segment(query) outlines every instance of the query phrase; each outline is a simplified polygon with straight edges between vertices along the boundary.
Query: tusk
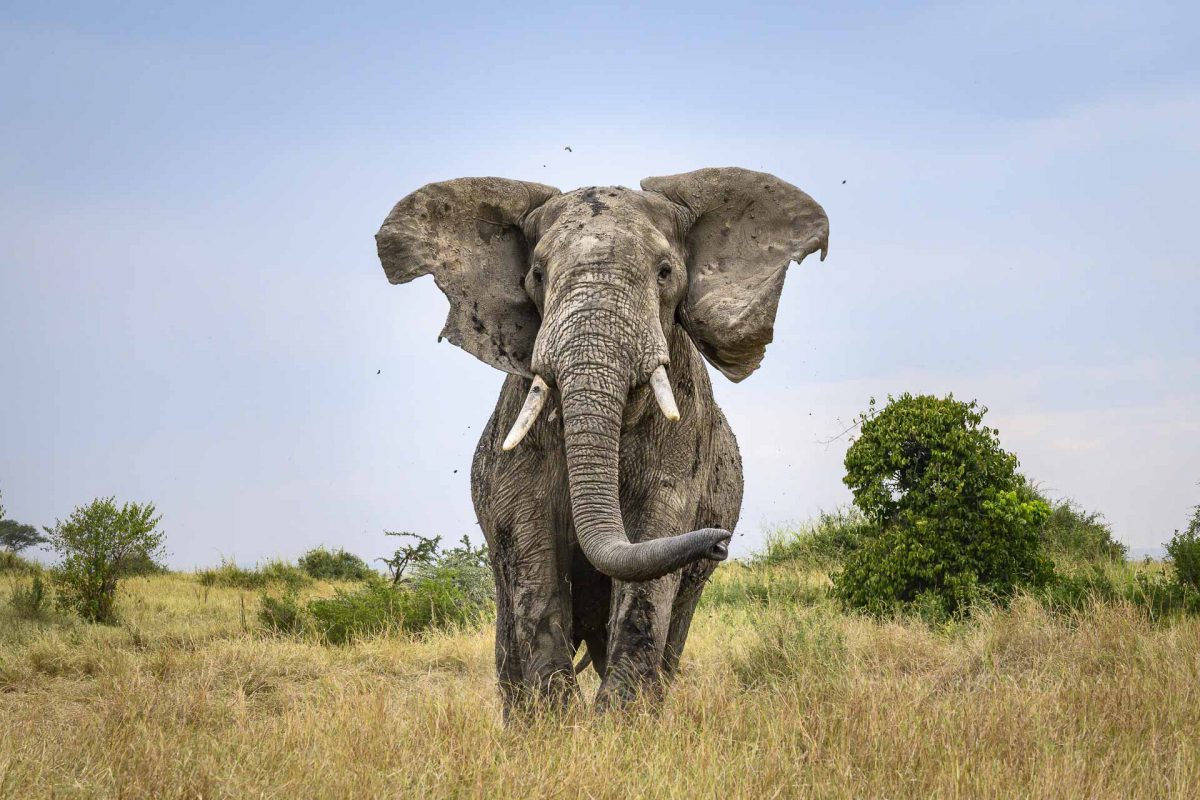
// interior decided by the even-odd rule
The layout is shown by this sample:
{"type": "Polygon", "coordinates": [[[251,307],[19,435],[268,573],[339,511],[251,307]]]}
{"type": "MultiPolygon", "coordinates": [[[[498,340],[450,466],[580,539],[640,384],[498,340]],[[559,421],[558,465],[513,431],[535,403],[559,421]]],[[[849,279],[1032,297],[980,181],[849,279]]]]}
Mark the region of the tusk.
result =
{"type": "Polygon", "coordinates": [[[665,365],[660,365],[652,373],[650,377],[650,383],[656,400],[665,417],[672,422],[681,419],[666,371],[665,365]]]}
{"type": "Polygon", "coordinates": [[[548,394],[548,387],[545,381],[539,376],[535,376],[526,399],[517,419],[502,445],[503,451],[510,451],[520,443],[532,427],[544,405],[548,394]]]}

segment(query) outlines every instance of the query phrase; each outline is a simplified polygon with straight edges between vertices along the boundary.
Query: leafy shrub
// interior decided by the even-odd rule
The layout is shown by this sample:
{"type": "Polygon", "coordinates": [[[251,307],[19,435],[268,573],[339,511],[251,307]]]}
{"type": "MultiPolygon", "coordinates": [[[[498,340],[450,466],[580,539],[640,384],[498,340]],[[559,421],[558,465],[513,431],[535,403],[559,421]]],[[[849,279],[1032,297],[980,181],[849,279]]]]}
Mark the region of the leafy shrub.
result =
{"type": "Polygon", "coordinates": [[[486,548],[473,548],[465,536],[460,546],[438,553],[435,539],[432,548],[422,548],[429,554],[398,582],[391,582],[369,571],[363,585],[352,590],[337,589],[332,597],[311,599],[302,609],[293,594],[278,598],[264,593],[259,619],[269,631],[291,633],[307,630],[328,644],[343,645],[363,638],[402,632],[414,634],[434,629],[477,624],[489,616],[494,607],[494,587],[486,562],[486,548]]]}
{"type": "Polygon", "coordinates": [[[278,597],[264,592],[260,598],[260,607],[258,615],[261,623],[269,632],[288,635],[300,633],[304,628],[304,611],[299,602],[297,592],[293,589],[288,589],[282,596],[278,597]]]}
{"type": "Polygon", "coordinates": [[[31,573],[39,571],[41,568],[37,563],[21,557],[14,552],[6,551],[0,551],[0,573],[10,572],[15,573],[31,573]]]}
{"type": "Polygon", "coordinates": [[[1038,598],[1046,608],[1059,613],[1080,613],[1086,611],[1092,604],[1117,601],[1122,595],[1118,580],[1100,564],[1088,564],[1076,570],[1060,572],[1038,590],[1038,598]]]}
{"type": "Polygon", "coordinates": [[[359,557],[342,549],[332,551],[319,546],[307,552],[299,559],[298,566],[312,578],[326,580],[365,580],[373,573],[369,566],[359,557]]]}
{"type": "Polygon", "coordinates": [[[834,578],[833,594],[848,606],[882,614],[919,604],[923,613],[938,605],[947,616],[962,613],[974,603],[1010,597],[1017,587],[1042,585],[1052,574],[1051,562],[1041,553],[1039,530],[1050,511],[1045,502],[1024,492],[1025,480],[1017,473],[1018,459],[1000,448],[997,430],[981,424],[987,409],[949,398],[905,394],[876,413],[873,399],[869,411],[859,416],[860,432],[846,453],[844,481],[853,493],[855,504],[875,527],[834,578]]]}
{"type": "Polygon", "coordinates": [[[464,535],[457,546],[441,551],[430,561],[418,564],[413,570],[411,584],[415,590],[436,593],[441,586],[458,597],[470,609],[481,609],[494,604],[495,594],[494,578],[490,569],[486,544],[476,548],[471,545],[468,537],[464,535]]]}
{"type": "Polygon", "coordinates": [[[1177,531],[1166,546],[1167,556],[1171,561],[1176,581],[1181,585],[1200,592],[1200,506],[1197,506],[1187,529],[1182,532],[1177,531]]]}
{"type": "Polygon", "coordinates": [[[19,615],[29,617],[40,617],[46,612],[48,605],[48,589],[40,573],[34,573],[29,585],[16,585],[10,598],[10,604],[19,615]]]}
{"type": "Polygon", "coordinates": [[[313,599],[306,605],[314,630],[323,641],[334,645],[346,644],[361,638],[403,632],[414,634],[430,630],[480,624],[491,611],[492,601],[464,582],[462,573],[458,569],[438,564],[411,581],[396,585],[377,578],[368,580],[363,587],[351,591],[337,590],[332,598],[313,599]]]}
{"type": "Polygon", "coordinates": [[[234,562],[223,557],[219,566],[197,571],[197,578],[201,585],[207,587],[219,586],[232,588],[249,589],[261,588],[266,582],[262,575],[255,570],[242,568],[234,562]]]}
{"type": "Polygon", "coordinates": [[[281,559],[273,559],[260,564],[255,571],[265,585],[272,584],[281,584],[290,590],[294,591],[312,584],[312,578],[299,567],[281,559]]]}
{"type": "Polygon", "coordinates": [[[48,531],[51,544],[62,556],[63,560],[55,572],[58,604],[65,610],[72,610],[89,621],[107,623],[115,622],[114,603],[119,580],[124,576],[129,565],[145,559],[152,561],[161,556],[164,533],[157,529],[162,517],[156,516],[153,504],[126,503],[118,509],[112,497],[98,499],[85,506],[77,507],[65,522],[59,521],[48,531]]]}
{"type": "Polygon", "coordinates": [[[223,558],[219,567],[202,570],[197,573],[197,578],[201,585],[207,587],[221,587],[251,590],[264,588],[273,583],[282,584],[290,590],[297,590],[312,583],[312,578],[304,571],[288,562],[276,559],[265,562],[252,569],[243,568],[230,559],[223,558]]]}
{"type": "Polygon", "coordinates": [[[799,562],[815,566],[830,566],[842,563],[846,557],[860,548],[867,539],[877,533],[877,527],[857,508],[851,507],[830,512],[821,512],[816,520],[807,522],[795,530],[777,530],[768,534],[766,541],[766,552],[758,559],[761,563],[772,565],[790,562],[799,562]]]}
{"type": "Polygon", "coordinates": [[[1185,613],[1200,613],[1200,593],[1167,577],[1164,573],[1147,571],[1126,563],[1112,563],[1092,562],[1070,571],[1059,572],[1048,582],[1037,590],[1037,597],[1047,609],[1060,613],[1081,615],[1098,603],[1126,602],[1145,613],[1150,620],[1159,620],[1185,613]]]}
{"type": "Polygon", "coordinates": [[[353,591],[337,590],[333,597],[313,600],[306,606],[316,632],[325,643],[340,645],[349,643],[355,639],[392,633],[406,628],[410,598],[408,591],[396,587],[381,579],[368,580],[364,586],[353,591]]]}
{"type": "Polygon", "coordinates": [[[1089,561],[1120,561],[1126,558],[1128,547],[1114,538],[1110,527],[1098,512],[1087,512],[1072,500],[1067,499],[1050,502],[1034,487],[1027,485],[1024,497],[1040,499],[1049,505],[1051,511],[1041,527],[1040,536],[1045,552],[1062,560],[1089,561]]]}

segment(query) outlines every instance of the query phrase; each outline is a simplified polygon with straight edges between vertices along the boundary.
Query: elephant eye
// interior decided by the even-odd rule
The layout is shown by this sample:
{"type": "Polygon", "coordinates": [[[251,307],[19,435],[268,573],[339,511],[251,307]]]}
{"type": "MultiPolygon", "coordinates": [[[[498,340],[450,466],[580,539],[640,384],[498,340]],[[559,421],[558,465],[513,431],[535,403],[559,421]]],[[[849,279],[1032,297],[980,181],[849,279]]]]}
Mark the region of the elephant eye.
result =
{"type": "Polygon", "coordinates": [[[544,281],[544,274],[542,268],[539,266],[535,266],[532,271],[533,278],[537,284],[541,285],[544,281]]]}
{"type": "Polygon", "coordinates": [[[665,262],[659,266],[658,273],[658,277],[660,281],[666,281],[671,275],[673,270],[670,264],[665,262]]]}

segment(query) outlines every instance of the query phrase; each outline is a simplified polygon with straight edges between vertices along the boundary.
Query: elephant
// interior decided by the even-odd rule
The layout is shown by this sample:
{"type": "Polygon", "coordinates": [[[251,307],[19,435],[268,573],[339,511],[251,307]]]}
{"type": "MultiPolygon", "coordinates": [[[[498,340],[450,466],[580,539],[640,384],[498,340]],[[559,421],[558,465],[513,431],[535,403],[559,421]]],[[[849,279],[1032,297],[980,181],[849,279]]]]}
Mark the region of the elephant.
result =
{"type": "Polygon", "coordinates": [[[590,664],[601,679],[594,703],[599,710],[626,707],[638,697],[658,701],[677,668],[702,589],[727,550],[742,508],[743,470],[735,436],[715,401],[705,360],[734,383],[756,371],[771,337],[788,265],[828,249],[828,215],[807,193],[772,175],[739,168],[707,168],[642,180],[640,192],[623,187],[586,187],[565,193],[543,184],[491,177],[458,179],[425,185],[396,203],[376,236],[378,254],[390,284],[402,284],[429,273],[450,303],[441,337],[508,375],[473,456],[471,497],[489,548],[496,588],[495,660],[505,719],[526,708],[567,708],[580,694],[574,658],[586,643],[579,670],[590,664]]]}

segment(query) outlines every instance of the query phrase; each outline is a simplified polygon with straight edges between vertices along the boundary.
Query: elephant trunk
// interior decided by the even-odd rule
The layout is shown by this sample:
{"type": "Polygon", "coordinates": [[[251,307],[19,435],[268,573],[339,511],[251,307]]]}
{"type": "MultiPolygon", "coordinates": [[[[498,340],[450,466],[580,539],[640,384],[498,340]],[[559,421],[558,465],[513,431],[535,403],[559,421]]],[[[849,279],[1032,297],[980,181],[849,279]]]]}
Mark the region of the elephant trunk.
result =
{"type": "Polygon", "coordinates": [[[619,499],[619,447],[623,415],[630,387],[629,370],[621,368],[625,361],[615,353],[602,353],[604,338],[582,335],[575,340],[583,339],[586,358],[563,358],[556,369],[562,407],[569,492],[578,541],[586,557],[600,572],[622,581],[643,581],[660,577],[699,559],[725,560],[730,533],[717,529],[704,529],[667,537],[631,543],[625,531],[619,499]]]}

